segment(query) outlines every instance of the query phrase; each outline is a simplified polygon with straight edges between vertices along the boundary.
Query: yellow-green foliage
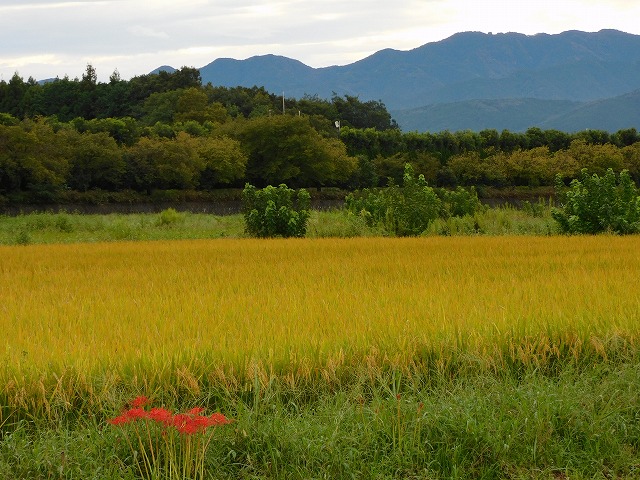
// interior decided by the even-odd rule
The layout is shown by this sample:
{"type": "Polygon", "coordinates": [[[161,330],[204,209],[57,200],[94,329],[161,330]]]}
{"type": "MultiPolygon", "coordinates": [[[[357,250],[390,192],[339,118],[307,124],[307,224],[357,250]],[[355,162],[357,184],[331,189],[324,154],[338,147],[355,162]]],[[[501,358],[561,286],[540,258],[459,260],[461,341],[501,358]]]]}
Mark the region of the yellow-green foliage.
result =
{"type": "Polygon", "coordinates": [[[169,380],[196,392],[202,382],[219,383],[230,389],[275,375],[293,384],[306,378],[323,378],[330,383],[348,368],[368,369],[370,375],[386,365],[409,370],[428,358],[438,366],[462,357],[481,368],[498,370],[508,362],[544,363],[560,357],[577,358],[587,352],[605,358],[611,345],[635,346],[640,328],[640,254],[640,237],[483,237],[390,239],[384,238],[190,241],[21,246],[0,247],[0,328],[4,334],[0,380],[8,404],[45,408],[66,390],[63,403],[70,404],[72,392],[82,390],[95,397],[110,395],[114,387],[128,383],[156,388],[169,380]]]}

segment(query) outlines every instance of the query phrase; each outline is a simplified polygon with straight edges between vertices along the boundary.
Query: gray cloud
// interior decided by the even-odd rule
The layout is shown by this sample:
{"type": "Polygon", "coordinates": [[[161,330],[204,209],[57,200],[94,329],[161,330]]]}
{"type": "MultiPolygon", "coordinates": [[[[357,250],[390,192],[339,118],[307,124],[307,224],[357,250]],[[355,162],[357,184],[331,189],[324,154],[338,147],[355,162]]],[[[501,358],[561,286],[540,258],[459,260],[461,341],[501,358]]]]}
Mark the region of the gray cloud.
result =
{"type": "Polygon", "coordinates": [[[581,0],[540,0],[536,2],[521,0],[494,0],[490,3],[473,0],[398,0],[394,3],[374,0],[324,0],[320,3],[300,0],[113,0],[4,0],[0,9],[0,76],[6,80],[17,71],[24,77],[80,76],[89,62],[95,66],[102,81],[117,67],[124,78],[145,73],[163,64],[203,66],[220,57],[245,58],[254,55],[271,53],[289,56],[315,67],[350,63],[383,48],[410,49],[464,30],[542,32],[552,33],[573,28],[584,29],[617,28],[633,33],[640,30],[633,21],[640,13],[638,2],[581,0]],[[587,21],[590,11],[596,12],[594,19],[587,21]]]}

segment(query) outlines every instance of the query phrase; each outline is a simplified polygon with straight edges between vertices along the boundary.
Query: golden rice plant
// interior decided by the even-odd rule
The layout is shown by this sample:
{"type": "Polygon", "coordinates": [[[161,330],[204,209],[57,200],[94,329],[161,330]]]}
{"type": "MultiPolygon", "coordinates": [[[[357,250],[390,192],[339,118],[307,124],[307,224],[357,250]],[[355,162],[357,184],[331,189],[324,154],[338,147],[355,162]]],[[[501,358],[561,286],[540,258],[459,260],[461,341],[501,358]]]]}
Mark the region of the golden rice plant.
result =
{"type": "Polygon", "coordinates": [[[338,382],[341,372],[356,369],[374,377],[384,367],[419,370],[428,362],[437,370],[456,360],[498,371],[510,362],[533,366],[561,358],[578,358],[587,354],[606,359],[616,347],[635,348],[640,327],[640,254],[640,237],[483,237],[390,239],[386,238],[258,240],[251,239],[22,246],[0,247],[0,327],[4,333],[1,374],[2,396],[9,405],[27,409],[70,408],[84,402],[109,402],[118,388],[169,389],[197,394],[203,385],[215,384],[231,390],[278,377],[291,387],[302,381],[338,382]]]}

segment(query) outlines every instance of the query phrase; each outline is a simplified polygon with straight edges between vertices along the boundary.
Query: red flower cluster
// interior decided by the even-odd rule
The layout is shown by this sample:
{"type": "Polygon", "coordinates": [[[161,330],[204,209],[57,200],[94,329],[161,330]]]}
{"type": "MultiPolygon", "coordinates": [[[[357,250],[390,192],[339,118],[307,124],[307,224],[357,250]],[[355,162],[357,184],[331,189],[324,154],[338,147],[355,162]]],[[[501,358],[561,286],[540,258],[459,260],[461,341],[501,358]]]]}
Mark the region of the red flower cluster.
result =
{"type": "Polygon", "coordinates": [[[185,413],[173,413],[163,408],[153,408],[147,411],[143,407],[150,403],[147,397],[142,396],[135,399],[128,404],[132,407],[120,415],[108,420],[110,424],[118,426],[135,421],[139,419],[147,419],[161,424],[166,427],[173,427],[180,433],[188,435],[204,431],[209,427],[228,424],[232,422],[220,413],[215,413],[209,416],[201,415],[205,408],[197,407],[189,410],[185,413]]]}

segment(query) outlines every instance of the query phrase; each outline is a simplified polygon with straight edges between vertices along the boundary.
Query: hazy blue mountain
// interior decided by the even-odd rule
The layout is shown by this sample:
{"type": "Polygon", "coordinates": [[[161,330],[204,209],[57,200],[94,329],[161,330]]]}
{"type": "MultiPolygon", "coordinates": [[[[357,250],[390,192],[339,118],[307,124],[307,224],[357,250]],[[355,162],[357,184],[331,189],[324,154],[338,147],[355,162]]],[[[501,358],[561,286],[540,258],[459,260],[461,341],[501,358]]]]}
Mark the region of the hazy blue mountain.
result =
{"type": "Polygon", "coordinates": [[[419,105],[482,98],[536,98],[584,101],[615,96],[640,88],[640,36],[609,30],[596,33],[588,33],[571,31],[556,35],[543,34],[531,36],[514,33],[492,35],[473,32],[461,33],[439,42],[430,43],[409,52],[384,50],[351,65],[327,69],[336,77],[344,79],[348,75],[351,80],[348,90],[366,99],[380,99],[391,109],[409,108],[419,105]]]}
{"type": "Polygon", "coordinates": [[[150,74],[157,74],[161,72],[162,71],[169,73],[173,73],[177,71],[175,68],[167,65],[163,65],[165,66],[161,66],[153,70],[150,74]]]}
{"type": "Polygon", "coordinates": [[[490,128],[501,130],[524,131],[528,128],[536,126],[545,129],[554,129],[570,132],[587,129],[606,130],[612,132],[632,127],[640,128],[640,89],[627,94],[607,99],[589,102],[577,102],[562,100],[520,99],[498,99],[470,100],[458,102],[433,104],[428,106],[405,110],[391,111],[393,117],[404,131],[417,131],[470,130],[477,131],[490,128]]]}
{"type": "Polygon", "coordinates": [[[598,129],[607,130],[612,132],[632,127],[640,129],[640,89],[620,96],[587,103],[576,109],[570,110],[562,114],[549,117],[547,121],[540,124],[540,128],[552,128],[564,131],[575,131],[587,129],[598,129]]]}
{"type": "Polygon", "coordinates": [[[305,92],[305,86],[315,84],[317,74],[316,70],[296,60],[274,55],[265,55],[252,57],[245,60],[236,60],[228,58],[219,59],[200,69],[203,83],[211,82],[212,84],[230,87],[241,86],[249,87],[258,86],[264,86],[268,92],[279,93],[284,91],[286,96],[293,97],[301,97],[305,92]]]}
{"type": "Polygon", "coordinates": [[[433,42],[409,51],[383,50],[350,65],[314,69],[296,60],[274,55],[258,56],[243,60],[219,59],[200,69],[203,82],[226,86],[263,86],[271,92],[285,92],[287,96],[300,97],[306,93],[329,99],[332,93],[357,95],[364,100],[381,100],[391,109],[407,108],[412,106],[479,98],[537,98],[585,101],[614,96],[640,88],[640,36],[612,30],[603,30],[596,33],[570,31],[555,35],[540,34],[531,36],[515,33],[493,35],[475,32],[460,33],[439,42],[433,42]]]}
{"type": "MultiPolygon", "coordinates": [[[[580,128],[579,115],[586,115],[592,110],[580,110],[575,102],[591,102],[621,96],[640,88],[640,36],[613,30],[602,30],[595,33],[569,31],[559,34],[524,35],[519,33],[491,34],[468,32],[456,34],[442,41],[429,43],[409,51],[386,49],[349,65],[320,68],[312,68],[296,60],[274,55],[257,56],[244,60],[218,59],[200,69],[203,81],[222,86],[263,86],[271,92],[299,98],[307,94],[329,99],[333,93],[355,95],[362,100],[380,100],[392,111],[403,129],[432,130],[434,125],[451,125],[450,129],[458,129],[457,125],[489,125],[518,130],[555,118],[572,130],[580,128]]],[[[614,120],[615,115],[607,113],[600,117],[614,120]]],[[[600,108],[613,107],[619,103],[605,103],[600,108]]],[[[622,96],[619,102],[631,101],[622,96]]]]}
{"type": "Polygon", "coordinates": [[[533,126],[541,126],[551,118],[561,116],[581,107],[585,103],[562,100],[547,100],[528,98],[521,99],[495,99],[471,100],[449,103],[439,103],[413,109],[395,111],[391,111],[392,116],[396,120],[403,131],[430,131],[434,132],[446,130],[454,131],[465,130],[479,131],[485,129],[523,131],[533,126]]]}

